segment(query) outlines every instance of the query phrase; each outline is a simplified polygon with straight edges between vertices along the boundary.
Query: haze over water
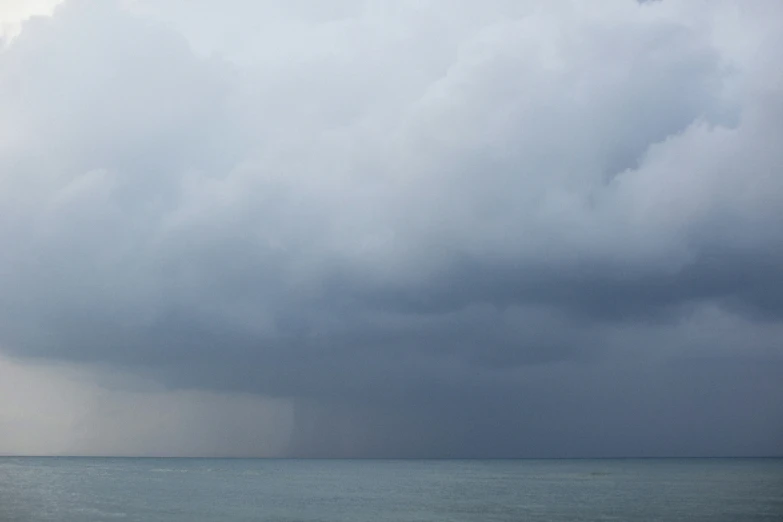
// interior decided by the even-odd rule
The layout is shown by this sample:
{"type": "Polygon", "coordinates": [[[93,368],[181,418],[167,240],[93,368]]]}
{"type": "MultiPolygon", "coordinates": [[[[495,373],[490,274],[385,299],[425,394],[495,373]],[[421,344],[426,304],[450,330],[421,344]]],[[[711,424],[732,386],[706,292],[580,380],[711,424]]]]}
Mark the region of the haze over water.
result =
{"type": "Polygon", "coordinates": [[[0,460],[0,519],[4,522],[83,522],[117,520],[154,522],[261,521],[531,521],[778,521],[783,520],[783,459],[631,459],[609,460],[298,460],[54,458],[4,458],[0,460]]]}

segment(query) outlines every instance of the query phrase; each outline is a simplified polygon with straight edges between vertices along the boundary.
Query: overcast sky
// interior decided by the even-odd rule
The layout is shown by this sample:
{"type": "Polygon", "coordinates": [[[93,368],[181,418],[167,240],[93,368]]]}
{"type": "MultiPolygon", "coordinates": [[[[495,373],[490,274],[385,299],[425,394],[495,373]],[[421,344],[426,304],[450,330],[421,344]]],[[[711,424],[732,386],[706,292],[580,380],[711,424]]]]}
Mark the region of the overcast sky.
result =
{"type": "Polygon", "coordinates": [[[65,0],[2,0],[0,11],[0,454],[525,457],[783,455],[783,4],[778,0],[555,0],[286,0],[65,0]]]}

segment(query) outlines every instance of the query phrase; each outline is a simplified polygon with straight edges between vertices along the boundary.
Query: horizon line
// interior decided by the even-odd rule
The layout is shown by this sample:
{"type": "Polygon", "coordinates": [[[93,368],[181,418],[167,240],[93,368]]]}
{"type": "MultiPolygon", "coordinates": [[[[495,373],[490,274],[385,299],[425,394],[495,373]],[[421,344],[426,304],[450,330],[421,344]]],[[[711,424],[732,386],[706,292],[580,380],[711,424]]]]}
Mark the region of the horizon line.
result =
{"type": "Polygon", "coordinates": [[[599,460],[695,460],[722,459],[783,459],[783,455],[757,455],[753,456],[743,455],[687,456],[607,456],[585,457],[316,457],[299,457],[295,456],[285,457],[241,456],[176,456],[154,455],[26,455],[0,454],[0,458],[5,459],[17,458],[78,459],[159,459],[206,460],[366,460],[370,461],[375,460],[391,461],[398,460],[409,460],[424,461],[428,460],[449,461],[460,461],[475,460],[479,461],[500,460],[599,460]]]}

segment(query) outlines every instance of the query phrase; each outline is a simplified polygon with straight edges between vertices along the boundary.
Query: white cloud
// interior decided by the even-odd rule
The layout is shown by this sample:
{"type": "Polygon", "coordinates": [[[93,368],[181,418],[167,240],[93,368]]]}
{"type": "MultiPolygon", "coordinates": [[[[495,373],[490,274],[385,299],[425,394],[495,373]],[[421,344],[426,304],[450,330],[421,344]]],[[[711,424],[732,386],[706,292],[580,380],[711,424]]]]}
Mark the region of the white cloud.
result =
{"type": "Polygon", "coordinates": [[[0,50],[11,41],[21,30],[23,22],[32,17],[51,15],[55,7],[64,0],[4,0],[0,5],[0,50]]]}

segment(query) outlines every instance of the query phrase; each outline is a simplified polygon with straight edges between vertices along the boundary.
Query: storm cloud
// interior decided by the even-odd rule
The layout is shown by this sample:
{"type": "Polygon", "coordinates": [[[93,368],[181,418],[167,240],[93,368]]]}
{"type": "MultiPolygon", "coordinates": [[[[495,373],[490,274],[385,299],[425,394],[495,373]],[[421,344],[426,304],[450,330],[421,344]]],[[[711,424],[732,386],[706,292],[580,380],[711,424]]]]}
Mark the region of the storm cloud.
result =
{"type": "Polygon", "coordinates": [[[222,2],[66,0],[50,16],[29,18],[0,54],[0,347],[18,360],[57,361],[132,373],[177,393],[233,394],[291,402],[294,414],[286,454],[326,456],[459,456],[754,455],[783,453],[783,8],[778,1],[494,1],[462,3],[442,1],[222,2]]]}

